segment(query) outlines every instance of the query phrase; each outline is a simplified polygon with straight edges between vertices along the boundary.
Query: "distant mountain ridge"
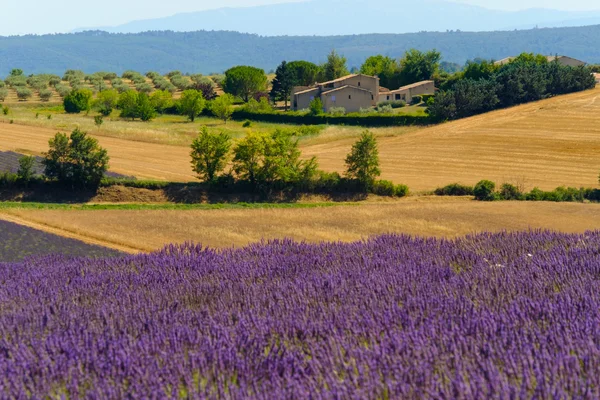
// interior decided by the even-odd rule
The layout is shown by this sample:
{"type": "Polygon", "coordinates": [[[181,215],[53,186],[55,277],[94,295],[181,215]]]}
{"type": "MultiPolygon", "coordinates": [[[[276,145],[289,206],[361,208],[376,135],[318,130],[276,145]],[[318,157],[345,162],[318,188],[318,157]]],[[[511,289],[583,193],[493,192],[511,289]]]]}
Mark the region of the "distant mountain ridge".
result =
{"type": "Polygon", "coordinates": [[[471,33],[467,32],[351,35],[347,36],[293,36],[263,37],[256,35],[222,31],[174,32],[149,32],[137,34],[113,34],[97,31],[74,34],[10,37],[0,37],[0,77],[6,76],[12,68],[21,68],[27,73],[52,73],[61,74],[67,69],[81,69],[87,72],[110,71],[120,73],[128,69],[144,72],[152,70],[163,73],[173,70],[194,73],[206,73],[221,72],[235,65],[252,65],[269,71],[273,69],[283,60],[305,60],[315,62],[324,62],[328,53],[334,49],[348,58],[348,67],[358,67],[371,55],[382,54],[397,58],[410,48],[425,50],[436,49],[441,52],[445,61],[460,63],[476,58],[500,59],[526,52],[534,52],[549,55],[557,54],[570,56],[591,63],[600,63],[600,48],[597,44],[600,37],[600,25],[583,27],[471,33]]]}
{"type": "Polygon", "coordinates": [[[449,30],[476,31],[493,31],[517,28],[526,29],[538,27],[571,26],[580,26],[576,21],[585,21],[586,25],[600,24],[600,11],[588,12],[572,12],[544,9],[533,9],[511,12],[494,10],[443,0],[421,0],[414,2],[401,2],[397,0],[313,0],[304,2],[273,4],[253,7],[225,8],[188,13],[184,13],[162,18],[134,21],[114,27],[104,27],[96,29],[114,33],[138,33],[148,31],[172,30],[181,32],[203,30],[226,30],[270,36],[289,35],[304,36],[309,35],[343,35],[385,33],[404,33],[426,31],[443,32],[449,30]]]}

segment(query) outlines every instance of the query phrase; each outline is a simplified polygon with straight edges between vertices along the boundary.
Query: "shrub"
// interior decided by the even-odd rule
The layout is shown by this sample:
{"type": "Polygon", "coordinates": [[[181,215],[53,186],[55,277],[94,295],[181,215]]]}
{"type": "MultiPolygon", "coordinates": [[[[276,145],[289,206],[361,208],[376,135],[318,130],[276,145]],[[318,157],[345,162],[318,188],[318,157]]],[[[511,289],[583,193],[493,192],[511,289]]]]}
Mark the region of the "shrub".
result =
{"type": "Polygon", "coordinates": [[[501,187],[500,190],[499,195],[501,199],[506,200],[522,200],[524,197],[522,192],[519,188],[514,185],[508,183],[504,183],[501,187]]]}
{"type": "Polygon", "coordinates": [[[384,114],[393,114],[394,112],[394,110],[391,105],[385,105],[381,106],[381,105],[377,107],[377,113],[384,114]]]}
{"type": "Polygon", "coordinates": [[[141,83],[138,83],[136,86],[136,90],[139,92],[148,94],[152,92],[153,88],[151,85],[145,82],[141,83]]]}
{"type": "Polygon", "coordinates": [[[252,126],[252,122],[248,120],[247,120],[243,122],[242,127],[247,128],[251,127],[252,126]]]}
{"type": "Polygon", "coordinates": [[[52,96],[53,96],[53,92],[49,90],[41,90],[39,93],[40,99],[45,102],[49,101],[52,96]]]}
{"type": "Polygon", "coordinates": [[[320,98],[315,98],[310,102],[309,107],[309,115],[313,116],[317,116],[324,113],[324,107],[322,102],[320,98]]]}
{"type": "Polygon", "coordinates": [[[3,115],[5,115],[5,116],[9,114],[10,110],[8,106],[4,106],[2,109],[3,115]]]}
{"type": "Polygon", "coordinates": [[[64,98],[65,97],[71,92],[71,88],[67,86],[62,84],[59,84],[55,86],[55,90],[56,90],[60,97],[64,98]]]}
{"type": "Polygon", "coordinates": [[[233,107],[234,97],[229,94],[223,94],[210,102],[210,110],[214,116],[222,120],[226,123],[231,117],[234,111],[233,107]]]}
{"type": "Polygon", "coordinates": [[[336,116],[346,115],[346,109],[343,107],[331,107],[329,111],[329,114],[336,116]]]}
{"type": "Polygon", "coordinates": [[[97,140],[87,136],[87,134],[77,128],[71,133],[70,137],[63,133],[57,133],[54,138],[50,140],[50,146],[49,150],[45,155],[43,162],[45,169],[45,175],[50,179],[56,180],[60,183],[74,187],[97,187],[108,167],[109,158],[106,151],[100,147],[97,140]]]}
{"type": "Polygon", "coordinates": [[[395,191],[394,195],[397,197],[403,197],[408,196],[409,192],[409,188],[407,185],[401,184],[399,184],[395,186],[395,191]]]}
{"type": "Polygon", "coordinates": [[[30,98],[32,97],[33,93],[30,89],[22,87],[18,87],[16,90],[17,92],[17,96],[20,102],[21,101],[25,101],[30,98]]]}
{"type": "Polygon", "coordinates": [[[323,128],[321,126],[313,125],[303,125],[293,129],[293,135],[298,137],[305,136],[313,136],[317,135],[321,132],[323,128]]]}
{"type": "Polygon", "coordinates": [[[229,154],[231,147],[231,140],[230,136],[223,132],[218,134],[209,132],[207,126],[201,128],[199,136],[195,138],[192,144],[192,150],[191,154],[193,170],[201,180],[206,181],[213,182],[217,176],[219,172],[223,171],[227,164],[229,154]]]}
{"type": "Polygon", "coordinates": [[[0,102],[4,102],[7,97],[8,97],[9,91],[7,89],[1,88],[0,89],[0,102]]]}
{"type": "Polygon", "coordinates": [[[393,109],[402,108],[406,106],[406,102],[400,100],[398,101],[386,101],[378,103],[378,106],[391,106],[393,109]]]}
{"type": "Polygon", "coordinates": [[[370,188],[375,180],[381,173],[379,166],[379,160],[377,142],[373,134],[368,130],[363,132],[360,138],[352,147],[351,151],[346,157],[345,162],[347,169],[346,174],[348,178],[357,180],[366,191],[370,188]]]}
{"type": "Polygon", "coordinates": [[[94,122],[97,128],[99,129],[103,123],[104,121],[103,116],[101,115],[97,115],[95,116],[94,117],[94,122]]]}
{"type": "Polygon", "coordinates": [[[91,106],[91,101],[93,94],[89,89],[79,89],[71,92],[66,96],[64,97],[63,102],[65,112],[70,113],[79,113],[83,111],[89,111],[91,106]]]}
{"type": "Polygon", "coordinates": [[[474,189],[472,186],[462,185],[458,183],[454,183],[441,188],[437,188],[434,192],[435,195],[440,196],[474,196],[474,189]]]}
{"type": "Polygon", "coordinates": [[[9,172],[4,172],[0,171],[0,188],[3,187],[8,187],[15,186],[19,179],[17,174],[9,172]]]}
{"type": "Polygon", "coordinates": [[[378,180],[373,183],[371,190],[372,193],[381,196],[390,196],[390,197],[395,195],[395,187],[393,183],[393,182],[385,180],[378,180]]]}
{"type": "Polygon", "coordinates": [[[483,201],[493,201],[495,198],[494,194],[495,188],[495,183],[488,180],[482,180],[475,185],[473,192],[476,200],[483,201]]]}
{"type": "Polygon", "coordinates": [[[33,178],[34,177],[35,157],[31,156],[23,156],[18,160],[19,166],[17,173],[18,180],[23,184],[28,185],[33,178]]]}

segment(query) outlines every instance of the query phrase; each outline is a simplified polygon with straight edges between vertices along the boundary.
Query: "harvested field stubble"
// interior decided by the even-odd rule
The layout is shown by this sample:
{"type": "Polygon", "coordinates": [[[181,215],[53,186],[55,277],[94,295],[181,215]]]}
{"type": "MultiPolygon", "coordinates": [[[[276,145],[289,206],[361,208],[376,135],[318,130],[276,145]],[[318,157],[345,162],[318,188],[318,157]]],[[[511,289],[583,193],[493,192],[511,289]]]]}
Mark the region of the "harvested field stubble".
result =
{"type": "Polygon", "coordinates": [[[323,208],[189,210],[185,211],[167,210],[48,210],[0,209],[0,219],[3,215],[63,231],[83,240],[89,239],[103,243],[107,246],[122,246],[143,251],[154,251],[169,243],[180,243],[191,241],[218,248],[241,246],[264,239],[279,238],[290,238],[312,242],[325,241],[353,241],[373,235],[392,232],[423,236],[454,237],[480,231],[523,230],[531,228],[541,228],[580,233],[600,226],[600,205],[594,204],[527,202],[496,202],[490,203],[476,202],[466,198],[426,198],[414,197],[391,202],[363,203],[357,206],[338,206],[323,208]]]}

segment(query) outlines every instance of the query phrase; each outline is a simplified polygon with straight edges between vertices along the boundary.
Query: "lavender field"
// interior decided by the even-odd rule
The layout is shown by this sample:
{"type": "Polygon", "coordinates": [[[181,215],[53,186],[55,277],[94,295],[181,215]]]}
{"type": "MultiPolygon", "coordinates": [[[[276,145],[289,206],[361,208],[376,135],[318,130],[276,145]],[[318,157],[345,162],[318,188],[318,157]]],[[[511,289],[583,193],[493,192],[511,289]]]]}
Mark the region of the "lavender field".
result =
{"type": "Polygon", "coordinates": [[[124,398],[258,398],[501,399],[600,398],[600,231],[579,235],[536,232],[480,235],[452,241],[384,235],[362,243],[309,245],[285,241],[257,244],[244,249],[218,252],[193,246],[171,247],[159,253],[107,260],[73,259],[53,256],[0,265],[0,397],[41,398],[46,397],[111,399],[124,398]]]}
{"type": "Polygon", "coordinates": [[[18,261],[31,256],[36,256],[56,254],[75,256],[100,257],[113,257],[123,255],[120,252],[102,247],[88,244],[80,241],[51,234],[6,221],[0,220],[0,262],[18,261]]]}

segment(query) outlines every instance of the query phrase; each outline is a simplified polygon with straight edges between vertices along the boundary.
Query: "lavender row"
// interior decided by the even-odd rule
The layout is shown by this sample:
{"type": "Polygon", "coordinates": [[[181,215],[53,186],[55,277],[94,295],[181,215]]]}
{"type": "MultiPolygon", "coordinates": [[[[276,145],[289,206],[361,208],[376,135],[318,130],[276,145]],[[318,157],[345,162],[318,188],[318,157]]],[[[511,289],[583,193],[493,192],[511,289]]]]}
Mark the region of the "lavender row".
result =
{"type": "Polygon", "coordinates": [[[439,399],[600,398],[600,232],[572,235],[545,232],[480,234],[454,241],[385,236],[354,244],[326,243],[316,245],[282,241],[257,244],[238,250],[217,251],[192,245],[172,246],[156,254],[113,259],[69,259],[51,256],[0,266],[0,393],[2,397],[135,398],[434,398],[439,399]]]}

